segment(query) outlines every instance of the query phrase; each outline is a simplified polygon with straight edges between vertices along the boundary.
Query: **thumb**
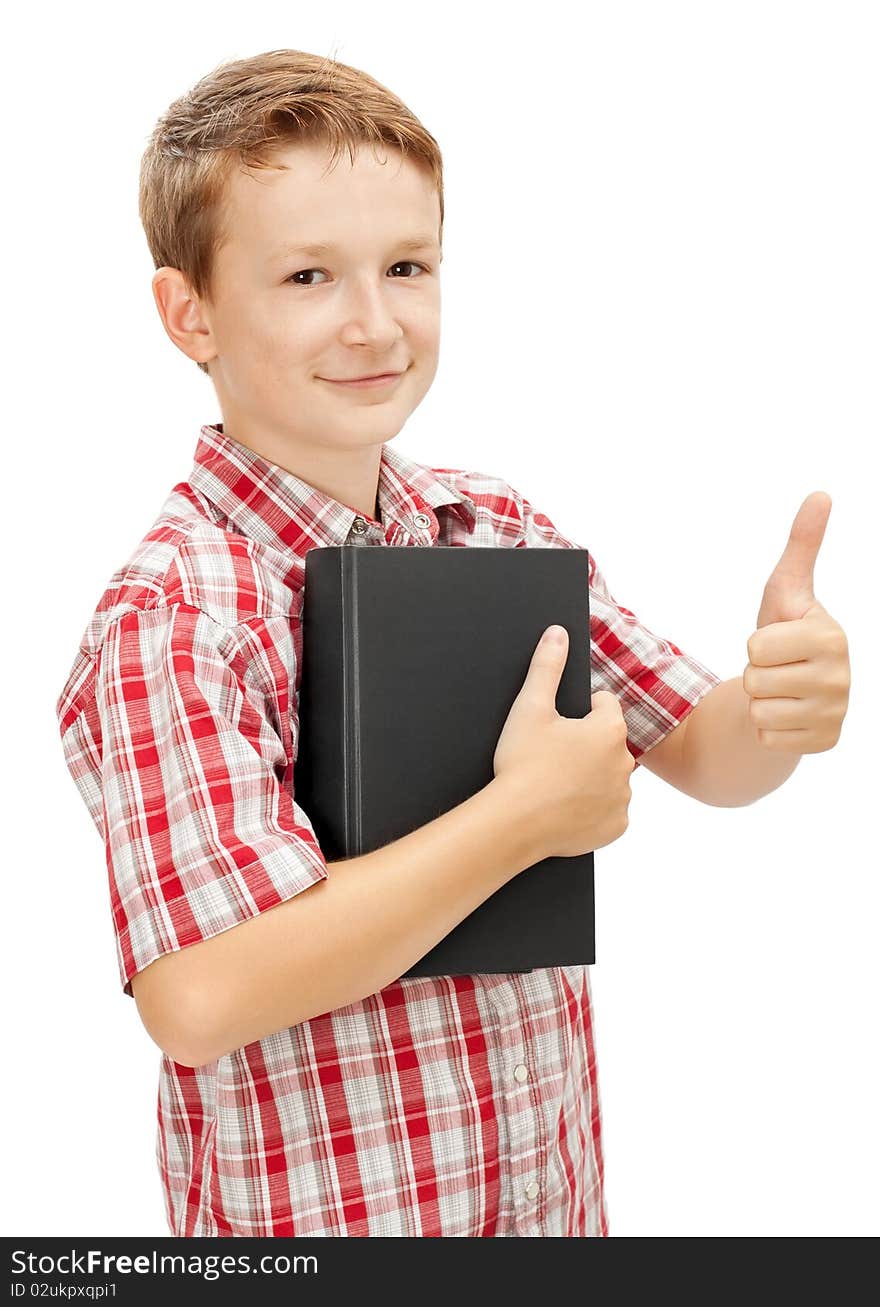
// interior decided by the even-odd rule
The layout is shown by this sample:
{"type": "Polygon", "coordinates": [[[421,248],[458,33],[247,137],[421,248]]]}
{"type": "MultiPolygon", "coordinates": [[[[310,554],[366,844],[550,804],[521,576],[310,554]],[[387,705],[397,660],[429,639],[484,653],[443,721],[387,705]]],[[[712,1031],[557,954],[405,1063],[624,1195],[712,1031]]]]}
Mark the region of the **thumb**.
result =
{"type": "Polygon", "coordinates": [[[542,702],[549,698],[554,707],[559,684],[568,657],[568,633],[564,627],[554,625],[545,629],[532,655],[524,687],[528,687],[530,698],[532,691],[537,690],[542,702]]]}
{"type": "Polygon", "coordinates": [[[832,504],[830,496],[822,491],[810,493],[802,503],[794,520],[785,549],[766,583],[756,624],[758,628],[774,623],[801,619],[816,605],[814,590],[814,570],[817,557],[824,535],[832,504]]]}

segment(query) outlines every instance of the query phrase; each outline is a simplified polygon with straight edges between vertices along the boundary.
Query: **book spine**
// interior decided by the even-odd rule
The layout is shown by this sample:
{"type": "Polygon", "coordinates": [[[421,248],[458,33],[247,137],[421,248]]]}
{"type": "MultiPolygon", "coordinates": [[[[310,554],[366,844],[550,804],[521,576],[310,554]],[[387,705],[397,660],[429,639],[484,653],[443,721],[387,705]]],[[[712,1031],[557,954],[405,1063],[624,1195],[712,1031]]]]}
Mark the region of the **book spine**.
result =
{"type": "Polygon", "coordinates": [[[351,720],[346,680],[347,642],[350,637],[350,617],[346,608],[346,555],[355,550],[322,548],[310,551],[307,560],[303,615],[303,666],[300,684],[298,749],[294,783],[296,800],[308,815],[327,862],[353,857],[348,802],[351,751],[348,736],[351,720]]]}
{"type": "Polygon", "coordinates": [[[361,735],[359,725],[361,719],[361,663],[359,642],[360,616],[358,604],[358,566],[360,551],[355,548],[342,548],[340,552],[340,576],[342,628],[341,635],[341,675],[342,679],[341,706],[343,717],[343,800],[345,808],[345,834],[346,858],[363,855],[363,811],[361,735]]]}

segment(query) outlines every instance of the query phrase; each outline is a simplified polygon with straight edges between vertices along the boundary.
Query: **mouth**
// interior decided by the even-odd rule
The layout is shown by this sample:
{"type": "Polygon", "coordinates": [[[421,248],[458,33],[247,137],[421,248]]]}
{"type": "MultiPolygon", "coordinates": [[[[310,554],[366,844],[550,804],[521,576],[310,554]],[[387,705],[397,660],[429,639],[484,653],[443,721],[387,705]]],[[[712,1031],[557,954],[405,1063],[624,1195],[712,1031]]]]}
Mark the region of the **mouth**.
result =
{"type": "Polygon", "coordinates": [[[330,384],[344,387],[359,388],[369,388],[387,386],[397,381],[403,375],[403,371],[379,374],[374,374],[360,378],[346,379],[318,378],[330,384]]]}

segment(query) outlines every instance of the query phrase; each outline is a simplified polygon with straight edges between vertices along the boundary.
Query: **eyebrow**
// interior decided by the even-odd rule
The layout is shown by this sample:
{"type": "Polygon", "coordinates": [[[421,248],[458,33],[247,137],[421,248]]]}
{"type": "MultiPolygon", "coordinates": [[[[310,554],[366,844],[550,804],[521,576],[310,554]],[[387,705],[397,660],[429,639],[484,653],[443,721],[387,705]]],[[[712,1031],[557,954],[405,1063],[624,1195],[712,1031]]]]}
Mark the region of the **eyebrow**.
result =
{"type": "MultiPolygon", "coordinates": [[[[319,257],[336,252],[339,247],[329,242],[318,242],[307,244],[288,244],[278,248],[272,257],[276,259],[287,257],[294,254],[300,254],[310,257],[319,257]]],[[[440,248],[437,237],[429,234],[420,234],[400,239],[394,243],[394,248],[406,251],[414,251],[431,248],[440,248]]]]}

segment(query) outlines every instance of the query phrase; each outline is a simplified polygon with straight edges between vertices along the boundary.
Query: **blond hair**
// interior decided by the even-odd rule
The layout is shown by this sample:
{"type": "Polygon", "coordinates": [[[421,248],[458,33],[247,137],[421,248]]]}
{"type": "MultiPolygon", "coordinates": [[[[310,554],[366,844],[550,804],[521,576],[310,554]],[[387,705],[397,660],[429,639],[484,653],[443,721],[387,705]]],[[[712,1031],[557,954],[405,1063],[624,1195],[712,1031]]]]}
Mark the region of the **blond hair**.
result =
{"type": "MultiPolygon", "coordinates": [[[[398,97],[367,73],[332,59],[292,49],[280,49],[220,64],[171,104],[155,125],[140,164],[139,213],[155,268],[168,266],[180,269],[195,296],[212,301],[215,253],[229,237],[225,204],[228,178],[236,167],[286,169],[276,155],[290,144],[320,142],[332,147],[331,167],[347,146],[352,160],[360,145],[391,145],[429,170],[439,193],[441,242],[444,213],[442,159],[437,141],[398,97]]],[[[210,376],[206,362],[197,362],[198,368],[210,376]]]]}

